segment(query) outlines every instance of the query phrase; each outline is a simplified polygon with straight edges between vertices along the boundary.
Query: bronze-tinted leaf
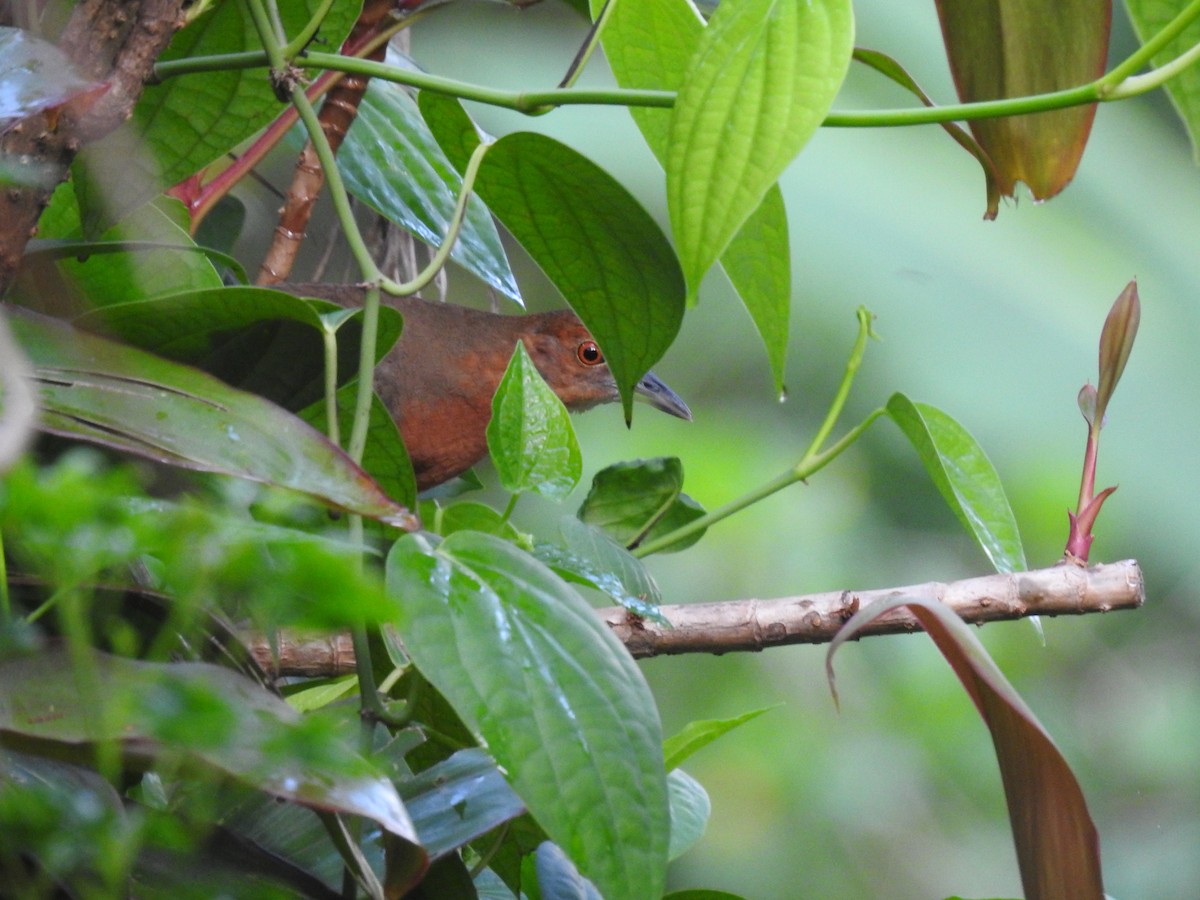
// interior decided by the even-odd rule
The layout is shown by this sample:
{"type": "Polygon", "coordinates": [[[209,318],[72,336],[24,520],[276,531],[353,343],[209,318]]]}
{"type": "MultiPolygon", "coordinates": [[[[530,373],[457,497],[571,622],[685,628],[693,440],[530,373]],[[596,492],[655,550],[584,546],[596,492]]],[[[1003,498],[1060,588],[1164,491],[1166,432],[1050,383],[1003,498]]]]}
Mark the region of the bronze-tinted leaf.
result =
{"type": "MultiPolygon", "coordinates": [[[[938,0],[937,5],[947,52],[960,99],[966,102],[1026,96],[1051,92],[1085,84],[1101,76],[1106,61],[1111,23],[1111,0],[1005,0],[984,4],[958,0],[938,0]]],[[[1073,177],[1083,153],[1095,113],[1095,104],[1050,112],[969,122],[972,132],[995,164],[1001,193],[1012,197],[1017,181],[1025,182],[1036,199],[1045,200],[1059,193],[1073,177]]]]}

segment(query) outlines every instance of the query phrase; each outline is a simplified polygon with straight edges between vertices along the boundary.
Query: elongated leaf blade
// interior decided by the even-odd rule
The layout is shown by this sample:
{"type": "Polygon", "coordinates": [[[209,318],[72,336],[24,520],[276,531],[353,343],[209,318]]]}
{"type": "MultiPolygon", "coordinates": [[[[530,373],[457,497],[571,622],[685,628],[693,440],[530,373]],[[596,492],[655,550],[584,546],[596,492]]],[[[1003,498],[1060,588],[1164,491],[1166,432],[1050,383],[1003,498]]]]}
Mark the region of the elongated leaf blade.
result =
{"type": "MultiPolygon", "coordinates": [[[[761,335],[778,391],[783,392],[791,292],[790,259],[786,213],[777,184],[769,189],[760,204],[734,236],[720,261],[761,335]]],[[[692,55],[705,29],[702,17],[690,0],[644,0],[616,4],[603,33],[605,55],[621,88],[677,90],[682,83],[692,55]]],[[[632,106],[629,111],[659,163],[666,167],[671,110],[632,106]]],[[[594,0],[592,13],[597,16],[604,0],[594,0]]]]}
{"type": "MultiPolygon", "coordinates": [[[[1032,2],[979,4],[963,0],[937,0],[945,45],[960,99],[966,102],[1035,95],[1083,85],[1101,76],[1105,67],[1111,24],[1111,0],[1036,0],[1032,2]]],[[[999,189],[1004,196],[1013,196],[1017,181],[1026,183],[1035,199],[1045,200],[1059,193],[1074,176],[1090,132],[1095,113],[1095,104],[1043,113],[970,121],[971,130],[996,167],[999,189]]]]}
{"type": "Polygon", "coordinates": [[[388,588],[399,600],[399,628],[417,666],[483,740],[534,817],[610,900],[659,896],[663,887],[668,840],[667,799],[657,712],[648,688],[627,652],[574,591],[540,563],[502,539],[480,533],[456,532],[434,548],[422,537],[407,534],[394,545],[387,562],[388,588]]]}
{"type": "Polygon", "coordinates": [[[664,742],[665,764],[669,772],[675,769],[696,752],[730,731],[758,717],[773,707],[767,707],[750,711],[731,718],[695,721],[688,723],[681,731],[664,742]]]}
{"type": "Polygon", "coordinates": [[[416,521],[405,508],[387,497],[372,480],[337,447],[293,415],[259,397],[229,387],[203,372],[79,331],[54,320],[14,308],[9,317],[18,341],[31,360],[42,411],[41,429],[109,446],[172,465],[228,474],[299,491],[331,505],[403,527],[415,527],[416,521]]]}
{"type": "Polygon", "coordinates": [[[915,448],[931,478],[955,515],[977,542],[998,572],[1024,571],[1027,567],[1018,528],[997,472],[983,450],[969,433],[945,412],[926,404],[914,402],[897,392],[888,400],[887,411],[915,448]]]}
{"type": "Polygon", "coordinates": [[[668,208],[690,296],[694,296],[703,277],[784,170],[818,128],[845,76],[853,45],[853,15],[848,1],[830,0],[796,3],[785,0],[741,0],[719,5],[703,33],[673,107],[666,167],[668,208]]]}
{"type": "Polygon", "coordinates": [[[903,596],[877,601],[853,616],[831,644],[827,656],[827,670],[832,685],[832,658],[837,649],[856,634],[861,626],[891,609],[906,605],[933,639],[971,697],[992,736],[1006,796],[1025,896],[1033,900],[1067,897],[1103,897],[1098,835],[1089,813],[1083,793],[1066,760],[1038,720],[996,666],[972,630],[945,605],[931,600],[903,596]]]}

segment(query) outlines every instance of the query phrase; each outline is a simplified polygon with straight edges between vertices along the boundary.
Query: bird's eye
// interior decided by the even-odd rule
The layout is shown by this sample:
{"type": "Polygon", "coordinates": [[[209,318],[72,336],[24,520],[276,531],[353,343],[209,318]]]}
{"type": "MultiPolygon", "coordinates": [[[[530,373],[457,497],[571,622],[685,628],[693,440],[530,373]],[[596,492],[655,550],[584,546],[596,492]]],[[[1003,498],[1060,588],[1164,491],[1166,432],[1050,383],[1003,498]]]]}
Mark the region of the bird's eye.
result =
{"type": "Polygon", "coordinates": [[[577,356],[580,362],[586,366],[595,366],[604,362],[604,358],[602,353],[597,345],[594,341],[585,341],[579,345],[577,352],[577,356]]]}

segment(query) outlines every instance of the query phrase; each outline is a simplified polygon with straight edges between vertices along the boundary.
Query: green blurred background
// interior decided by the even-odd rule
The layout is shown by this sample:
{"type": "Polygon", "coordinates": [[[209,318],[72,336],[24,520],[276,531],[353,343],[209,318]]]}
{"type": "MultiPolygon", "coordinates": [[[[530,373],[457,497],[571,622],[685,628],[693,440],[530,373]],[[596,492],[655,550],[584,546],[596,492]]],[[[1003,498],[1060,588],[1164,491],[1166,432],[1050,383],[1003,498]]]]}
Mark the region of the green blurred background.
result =
{"type": "MultiPolygon", "coordinates": [[[[1107,889],[1113,897],[1200,897],[1200,687],[1197,488],[1200,180],[1183,130],[1162,94],[1102,107],[1075,182],[1053,202],[1007,202],[996,222],[983,222],[984,184],[978,166],[937,128],[821,130],[784,177],[793,251],[793,318],[787,402],[777,401],[755,331],[721,275],[710,276],[675,345],[656,371],[689,401],[697,419],[690,426],[640,407],[629,432],[613,407],[577,419],[587,472],[637,456],[676,455],[684,462],[688,493],[712,509],[797,461],[832,395],[855,332],[854,310],[863,303],[877,315],[876,332],[843,422],[847,428],[897,389],[949,411],[983,443],[1007,486],[1033,567],[1054,563],[1066,539],[1066,510],[1076,499],[1085,430],[1074,399],[1083,382],[1096,379],[1096,346],[1106,309],[1129,280],[1137,276],[1144,309],[1140,337],[1110,413],[1100,453],[1099,484],[1121,484],[1101,516],[1093,560],[1139,559],[1146,573],[1148,603],[1138,612],[1045,621],[1045,647],[1029,623],[991,624],[979,636],[1061,746],[1080,779],[1100,832],[1107,889]]],[[[722,888],[753,898],[908,898],[1020,896],[1021,890],[990,739],[961,688],[924,636],[897,636],[848,645],[837,658],[842,710],[836,713],[823,676],[823,648],[783,648],[757,655],[661,659],[643,663],[670,734],[691,720],[780,706],[694,757],[686,767],[710,792],[714,811],[706,837],[672,869],[671,885],[722,888]]],[[[881,420],[859,446],[804,486],[793,488],[714,528],[696,549],[650,563],[669,603],[713,601],[957,579],[988,572],[987,560],[961,532],[895,427],[881,420]]],[[[562,5],[456,4],[436,12],[413,29],[413,56],[436,73],[515,88],[552,86],[566,72],[585,24],[562,5]]],[[[472,113],[493,134],[536,128],[578,147],[618,177],[665,223],[662,176],[623,109],[569,108],[535,119],[476,106],[472,113]]],[[[858,44],[891,53],[938,100],[954,98],[932,3],[857,2],[858,44]]],[[[855,66],[835,108],[912,106],[912,98],[855,66]]],[[[513,258],[532,306],[555,303],[536,270],[513,258]]],[[[1134,47],[1123,9],[1115,10],[1114,60],[1134,47]]],[[[524,501],[518,517],[531,529],[558,513],[524,501]]],[[[609,83],[602,59],[595,59],[583,83],[609,83]]]]}

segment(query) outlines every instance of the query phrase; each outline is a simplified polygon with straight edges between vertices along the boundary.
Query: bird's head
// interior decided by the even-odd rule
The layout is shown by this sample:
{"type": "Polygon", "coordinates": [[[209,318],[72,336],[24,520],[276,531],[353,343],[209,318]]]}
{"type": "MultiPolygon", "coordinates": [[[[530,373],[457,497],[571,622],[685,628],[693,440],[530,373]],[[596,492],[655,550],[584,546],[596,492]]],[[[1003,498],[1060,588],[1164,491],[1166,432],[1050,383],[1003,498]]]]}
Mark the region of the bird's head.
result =
{"type": "MultiPolygon", "coordinates": [[[[619,393],[602,351],[587,329],[572,311],[560,311],[539,316],[538,326],[523,336],[528,353],[547,383],[571,411],[584,411],[602,403],[619,402],[619,393]]],[[[648,372],[635,387],[635,397],[664,412],[689,421],[693,417],[685,402],[652,372],[648,372]]]]}

